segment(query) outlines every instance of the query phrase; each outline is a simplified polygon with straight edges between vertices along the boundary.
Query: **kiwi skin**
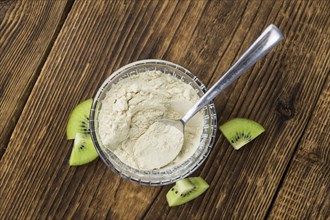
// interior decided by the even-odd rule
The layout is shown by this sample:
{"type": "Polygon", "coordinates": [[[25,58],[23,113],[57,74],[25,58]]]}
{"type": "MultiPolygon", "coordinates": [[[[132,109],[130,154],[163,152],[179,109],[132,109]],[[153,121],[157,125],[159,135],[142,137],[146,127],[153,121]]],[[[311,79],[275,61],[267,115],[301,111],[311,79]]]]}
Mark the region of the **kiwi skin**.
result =
{"type": "Polygon", "coordinates": [[[196,198],[205,192],[209,187],[208,183],[203,179],[200,177],[189,177],[191,178],[182,179],[177,182],[168,192],[166,195],[166,198],[170,207],[181,205],[190,201],[196,198]]]}
{"type": "Polygon", "coordinates": [[[235,118],[233,119],[228,121],[219,127],[220,130],[226,138],[234,148],[236,150],[240,149],[242,147],[254,139],[266,130],[258,123],[252,120],[243,118],[235,118]]]}
{"type": "Polygon", "coordinates": [[[67,125],[66,129],[67,139],[70,140],[75,138],[76,134],[77,133],[86,134],[90,134],[89,123],[89,116],[93,100],[94,99],[88,99],[78,104],[73,110],[70,115],[67,125]]]}

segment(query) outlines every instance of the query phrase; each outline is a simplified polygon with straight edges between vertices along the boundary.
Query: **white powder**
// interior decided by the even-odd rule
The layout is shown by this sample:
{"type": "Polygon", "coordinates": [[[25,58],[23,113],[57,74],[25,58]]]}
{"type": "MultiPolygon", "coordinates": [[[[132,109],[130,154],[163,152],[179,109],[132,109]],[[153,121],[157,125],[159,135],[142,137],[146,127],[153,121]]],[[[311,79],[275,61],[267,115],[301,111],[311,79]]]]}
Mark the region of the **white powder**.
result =
{"type": "MultiPolygon", "coordinates": [[[[124,163],[135,168],[140,169],[159,168],[163,166],[168,167],[174,166],[188,159],[196,150],[199,144],[204,121],[200,112],[192,119],[188,123],[185,127],[184,136],[184,142],[182,148],[177,157],[172,155],[177,155],[174,147],[158,149],[159,157],[155,158],[148,158],[147,150],[150,154],[157,149],[150,149],[150,138],[148,138],[148,128],[161,118],[176,119],[180,119],[193,105],[199,98],[192,87],[172,76],[158,71],[147,71],[122,80],[115,85],[107,92],[106,96],[102,102],[102,106],[99,115],[99,131],[100,137],[104,145],[112,151],[124,163]]],[[[168,128],[168,133],[176,132],[168,128]]],[[[157,138],[153,138],[153,142],[157,140],[157,138]]],[[[162,136],[160,132],[157,136],[162,136]]],[[[150,130],[156,130],[151,128],[150,130]]]]}

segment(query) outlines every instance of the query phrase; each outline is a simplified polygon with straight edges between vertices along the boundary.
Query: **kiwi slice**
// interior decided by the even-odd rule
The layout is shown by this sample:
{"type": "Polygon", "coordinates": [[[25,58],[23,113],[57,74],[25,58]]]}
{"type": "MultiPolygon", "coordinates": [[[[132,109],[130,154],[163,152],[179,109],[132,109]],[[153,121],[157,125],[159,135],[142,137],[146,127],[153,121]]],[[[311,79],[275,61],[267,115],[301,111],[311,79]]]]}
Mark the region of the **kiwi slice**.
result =
{"type": "Polygon", "coordinates": [[[74,144],[69,161],[69,165],[71,166],[75,166],[82,165],[88,163],[92,161],[98,157],[98,154],[94,146],[90,135],[86,134],[76,133],[74,144]]]}
{"type": "Polygon", "coordinates": [[[176,183],[170,190],[166,195],[166,196],[169,206],[176,206],[181,205],[194,199],[204,193],[209,186],[207,182],[203,179],[200,177],[189,177],[191,178],[182,179],[176,182],[176,183]]]}
{"type": "Polygon", "coordinates": [[[68,121],[66,130],[67,138],[68,140],[73,139],[75,138],[76,134],[77,133],[84,134],[88,134],[90,133],[89,126],[89,116],[93,100],[94,99],[89,99],[82,102],[75,107],[71,113],[70,117],[68,121]]]}
{"type": "Polygon", "coordinates": [[[252,120],[247,119],[243,118],[235,118],[225,123],[219,127],[220,130],[226,138],[237,151],[239,149],[251,141],[265,131],[265,129],[258,123],[252,120]]]}

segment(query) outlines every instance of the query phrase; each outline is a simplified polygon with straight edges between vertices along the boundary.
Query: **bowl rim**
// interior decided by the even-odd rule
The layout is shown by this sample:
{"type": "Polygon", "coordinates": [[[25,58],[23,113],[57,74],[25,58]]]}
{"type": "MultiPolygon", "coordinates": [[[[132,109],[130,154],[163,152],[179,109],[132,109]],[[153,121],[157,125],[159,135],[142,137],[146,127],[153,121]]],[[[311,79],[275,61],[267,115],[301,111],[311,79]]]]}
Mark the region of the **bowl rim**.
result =
{"type": "MultiPolygon", "coordinates": [[[[213,100],[206,106],[209,110],[210,122],[210,128],[212,132],[210,133],[209,142],[204,145],[207,149],[206,153],[199,155],[203,158],[199,158],[198,163],[193,164],[194,166],[182,175],[179,175],[175,178],[171,178],[166,181],[161,181],[163,180],[156,181],[144,179],[137,179],[131,176],[127,175],[121,171],[117,169],[113,163],[102,149],[98,140],[96,132],[96,128],[95,124],[97,120],[95,120],[97,107],[100,97],[103,93],[108,84],[112,82],[114,78],[121,74],[124,71],[133,67],[145,64],[154,64],[168,66],[177,69],[189,77],[193,80],[202,92],[204,95],[206,91],[206,86],[193,74],[187,69],[177,64],[173,63],[169,61],[156,59],[146,59],[140,60],[125,65],[112,73],[102,84],[97,91],[96,95],[94,97],[90,113],[90,117],[89,121],[90,125],[90,133],[95,147],[103,162],[114,172],[120,176],[129,180],[135,182],[139,183],[143,185],[155,185],[157,186],[170,184],[189,175],[197,169],[205,161],[214,145],[217,129],[217,117],[213,100]]],[[[114,154],[115,157],[118,158],[120,167],[124,167],[136,171],[140,174],[141,170],[139,170],[124,163],[114,154]]],[[[181,167],[188,164],[190,157],[187,160],[180,164],[173,167],[170,170],[181,167]]]]}

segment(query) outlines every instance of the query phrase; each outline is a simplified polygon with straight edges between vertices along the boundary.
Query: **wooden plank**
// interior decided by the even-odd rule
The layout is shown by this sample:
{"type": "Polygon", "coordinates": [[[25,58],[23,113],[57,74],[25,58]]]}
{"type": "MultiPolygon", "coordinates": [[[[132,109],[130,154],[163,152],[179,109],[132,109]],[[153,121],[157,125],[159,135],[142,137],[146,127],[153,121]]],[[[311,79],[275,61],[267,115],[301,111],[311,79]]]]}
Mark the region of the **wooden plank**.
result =
{"type": "Polygon", "coordinates": [[[0,1],[0,96],[0,159],[3,154],[10,137],[34,84],[52,44],[52,40],[57,34],[58,30],[70,4],[66,1],[0,1]]]}
{"type": "Polygon", "coordinates": [[[327,52],[329,29],[329,10],[320,10],[329,7],[328,1],[320,1],[318,5],[303,1],[277,1],[273,0],[233,1],[90,1],[76,0],[35,85],[0,164],[0,219],[31,218],[86,219],[131,219],[144,217],[148,219],[201,218],[261,219],[265,217],[276,190],[308,121],[327,77],[326,66],[329,61],[327,52]],[[77,103],[94,95],[99,85],[117,68],[135,60],[146,58],[157,58],[166,59],[187,67],[210,86],[234,60],[268,24],[276,22],[286,34],[287,40],[275,51],[270,54],[216,100],[220,123],[237,116],[253,118],[266,126],[267,132],[251,144],[239,151],[234,151],[220,135],[208,160],[194,175],[201,175],[212,185],[205,195],[183,206],[171,208],[166,205],[165,195],[170,186],[160,187],[141,186],[122,179],[113,173],[99,160],[82,167],[70,168],[67,163],[72,143],[65,140],[65,126],[71,110],[77,103]]]}
{"type": "MultiPolygon", "coordinates": [[[[323,90],[321,97],[313,114],[313,117],[299,145],[298,151],[291,164],[270,213],[270,219],[330,219],[330,151],[329,147],[330,139],[330,78],[329,76],[326,86],[323,90]]],[[[330,71],[329,65],[326,71],[330,71]]]]}

